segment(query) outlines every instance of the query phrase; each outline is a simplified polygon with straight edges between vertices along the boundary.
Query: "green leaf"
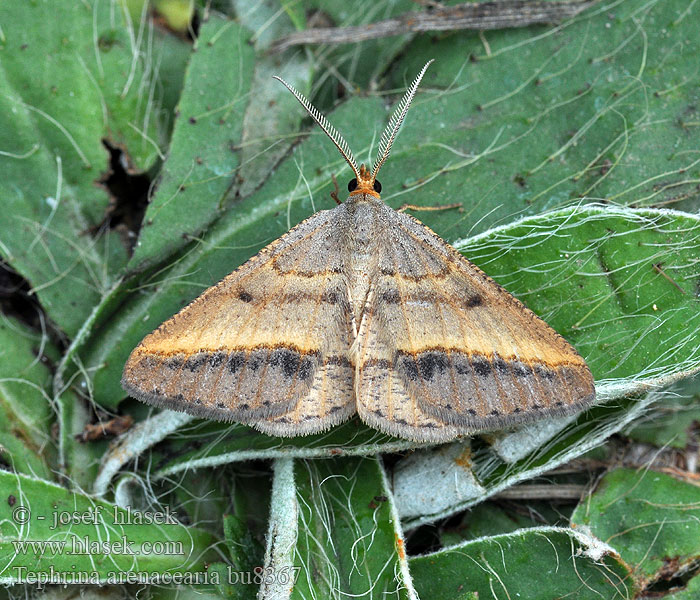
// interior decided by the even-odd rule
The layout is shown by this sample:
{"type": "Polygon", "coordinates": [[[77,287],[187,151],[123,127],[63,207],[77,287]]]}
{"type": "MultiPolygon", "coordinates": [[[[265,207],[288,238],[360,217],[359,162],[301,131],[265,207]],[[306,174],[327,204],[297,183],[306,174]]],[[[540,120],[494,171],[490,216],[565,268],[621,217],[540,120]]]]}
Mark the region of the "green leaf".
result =
{"type": "Polygon", "coordinates": [[[83,583],[121,583],[114,578],[128,574],[145,579],[161,573],[202,574],[207,563],[218,555],[210,548],[216,540],[208,533],[198,528],[177,523],[172,513],[149,513],[154,522],[139,522],[147,513],[132,512],[76,492],[71,492],[53,483],[23,475],[0,471],[0,497],[14,499],[0,506],[0,560],[4,567],[2,580],[5,584],[27,581],[54,573],[53,577],[68,577],[68,582],[80,583],[80,579],[72,580],[70,574],[88,579],[83,583]]]}
{"type": "Polygon", "coordinates": [[[94,236],[89,230],[101,221],[109,200],[106,191],[97,184],[108,168],[108,154],[102,144],[102,137],[126,148],[132,165],[142,169],[151,165],[157,156],[158,121],[152,113],[158,97],[147,97],[157,77],[157,46],[141,53],[136,46],[135,35],[119,7],[103,2],[91,4],[67,2],[47,3],[24,2],[1,4],[0,19],[4,24],[0,47],[3,57],[0,79],[0,167],[3,173],[0,191],[6,217],[0,223],[0,254],[29,281],[50,318],[72,337],[110,284],[117,269],[122,267],[127,256],[116,235],[94,236]]]}
{"type": "Polygon", "coordinates": [[[86,425],[92,422],[92,412],[87,403],[70,389],[66,389],[56,396],[56,403],[58,410],[58,435],[59,467],[72,489],[81,490],[90,489],[100,463],[100,458],[109,446],[108,440],[101,440],[85,443],[80,442],[76,437],[84,431],[86,425]]]}
{"type": "Polygon", "coordinates": [[[583,600],[592,599],[628,599],[634,597],[636,590],[629,578],[629,572],[625,564],[616,557],[612,549],[594,538],[566,528],[541,527],[515,531],[467,542],[430,554],[410,559],[409,563],[418,594],[423,598],[458,599],[466,591],[476,591],[479,598],[558,598],[570,596],[583,600]]]}
{"type": "Polygon", "coordinates": [[[355,419],[332,429],[328,432],[296,438],[279,438],[263,435],[247,426],[198,420],[187,414],[164,410],[136,425],[124,435],[104,454],[94,486],[94,492],[99,496],[106,494],[110,481],[125,464],[155,445],[152,456],[160,467],[149,475],[156,479],[167,478],[176,473],[204,467],[209,467],[253,459],[266,459],[286,457],[321,458],[340,456],[362,456],[396,452],[416,448],[416,443],[391,437],[368,428],[355,419]],[[209,441],[192,445],[192,438],[209,441]]]}
{"type": "Polygon", "coordinates": [[[167,410],[163,410],[154,417],[140,422],[135,425],[111,447],[109,451],[105,452],[101,462],[99,471],[94,479],[93,492],[99,497],[104,497],[107,492],[110,481],[123,465],[137,457],[147,449],[192,420],[191,415],[167,410]]]}
{"type": "MultiPolygon", "coordinates": [[[[316,106],[323,111],[337,103],[338,99],[359,89],[374,90],[403,49],[412,36],[407,34],[368,40],[355,44],[326,44],[310,46],[306,51],[312,53],[319,66],[314,85],[313,99],[316,106]],[[326,64],[333,64],[333,69],[324,68],[326,64]]],[[[409,0],[356,0],[351,3],[340,0],[309,0],[308,5],[319,11],[315,14],[317,26],[364,26],[421,9],[419,5],[409,0]]],[[[360,162],[371,162],[366,151],[355,155],[360,162]]],[[[397,87],[401,93],[410,82],[403,81],[397,87]]],[[[354,150],[353,139],[347,139],[354,150]]],[[[364,126],[364,121],[358,121],[358,126],[364,126]]],[[[376,151],[377,138],[372,146],[376,151]]]]}
{"type": "Polygon", "coordinates": [[[465,32],[417,36],[391,68],[393,87],[401,89],[430,58],[436,58],[421,84],[426,97],[430,92],[434,98],[415,102],[381,176],[387,199],[421,205],[463,203],[465,212],[460,220],[446,211],[420,214],[425,223],[449,240],[510,222],[514,215],[531,215],[579,202],[581,198],[638,206],[653,205],[696,211],[700,203],[700,159],[697,155],[698,109],[698,72],[695,58],[700,52],[700,39],[695,35],[697,16],[684,0],[652,1],[631,0],[599,3],[571,20],[554,27],[532,27],[482,33],[465,32]]]}
{"type": "Polygon", "coordinates": [[[173,586],[156,585],[148,587],[149,597],[153,600],[220,600],[221,596],[214,589],[206,587],[202,585],[183,585],[173,586]]]}
{"type": "Polygon", "coordinates": [[[555,508],[543,502],[537,502],[527,501],[525,508],[521,503],[516,501],[510,506],[502,506],[497,502],[485,502],[477,505],[467,512],[460,523],[455,526],[440,532],[440,542],[443,547],[453,546],[468,540],[471,541],[479,539],[513,532],[519,529],[534,528],[542,525],[542,519],[546,514],[548,524],[566,525],[569,523],[556,523],[562,521],[562,512],[566,508],[557,504],[555,508]],[[526,509],[527,514],[523,514],[522,508],[526,509]]]}
{"type": "Polygon", "coordinates": [[[48,479],[52,477],[51,468],[55,459],[55,445],[49,434],[54,418],[51,403],[50,388],[51,374],[46,366],[47,352],[54,354],[55,350],[47,346],[47,339],[36,333],[20,322],[0,313],[0,456],[2,461],[10,465],[13,470],[26,474],[33,474],[48,479]]]}
{"type": "Polygon", "coordinates": [[[624,561],[631,566],[635,581],[642,587],[660,577],[669,579],[676,573],[681,573],[700,558],[700,488],[662,473],[647,470],[640,472],[628,469],[617,469],[606,474],[592,494],[579,505],[572,516],[572,524],[579,528],[584,528],[606,543],[614,547],[624,561]]]}
{"type": "MultiPolygon", "coordinates": [[[[152,475],[157,478],[167,477],[175,473],[201,467],[212,466],[246,460],[284,457],[321,458],[340,456],[362,456],[396,452],[415,448],[417,443],[391,437],[366,427],[356,418],[327,432],[307,436],[290,438],[279,438],[261,434],[252,428],[241,425],[196,421],[189,430],[189,434],[211,442],[193,449],[184,429],[179,431],[184,437],[174,436],[166,440],[155,449],[155,454],[163,458],[162,467],[152,475]]],[[[124,444],[129,444],[128,440],[124,438],[124,444]]]]}
{"type": "Polygon", "coordinates": [[[240,166],[237,173],[237,195],[247,197],[263,184],[280,160],[288,153],[296,138],[300,123],[306,115],[294,96],[278,81],[272,76],[278,76],[304,94],[308,94],[312,80],[313,62],[307,54],[291,50],[281,54],[267,52],[273,40],[292,32],[305,17],[303,4],[296,2],[282,2],[283,16],[277,3],[260,3],[252,7],[246,0],[234,0],[237,17],[243,25],[252,31],[257,53],[250,97],[243,122],[243,131],[240,146],[240,166]]]}
{"type": "Polygon", "coordinates": [[[294,1],[295,0],[281,0],[282,7],[296,29],[304,29],[306,24],[306,16],[305,16],[302,4],[294,1]]]}
{"type": "Polygon", "coordinates": [[[176,112],[177,117],[171,141],[171,148],[158,179],[157,190],[148,206],[138,244],[128,266],[134,270],[163,260],[170,254],[185,245],[217,217],[224,206],[239,161],[234,149],[241,139],[243,117],[248,100],[254,65],[254,52],[248,43],[250,35],[245,28],[213,13],[202,26],[186,72],[183,91],[176,112]]]}
{"type": "Polygon", "coordinates": [[[226,538],[226,542],[230,555],[230,564],[216,563],[210,566],[208,570],[219,570],[221,583],[219,590],[224,597],[239,600],[248,599],[253,600],[256,596],[258,586],[255,581],[256,569],[260,567],[262,555],[260,546],[254,538],[246,524],[247,518],[240,519],[232,515],[225,515],[224,520],[224,527],[226,538]]]}
{"type": "Polygon", "coordinates": [[[700,422],[700,377],[696,376],[687,380],[680,382],[672,388],[673,394],[667,394],[635,423],[633,428],[625,434],[632,439],[662,447],[669,447],[681,449],[687,448],[689,443],[694,443],[694,431],[696,423],[700,422]]]}
{"type": "Polygon", "coordinates": [[[259,598],[290,598],[333,597],[339,593],[362,597],[416,598],[406,562],[403,537],[385,476],[380,463],[375,459],[361,459],[348,458],[322,461],[294,461],[287,459],[276,460],[265,570],[273,575],[273,581],[262,586],[259,598]],[[294,573],[296,580],[292,590],[288,582],[274,581],[275,573],[294,573]]]}

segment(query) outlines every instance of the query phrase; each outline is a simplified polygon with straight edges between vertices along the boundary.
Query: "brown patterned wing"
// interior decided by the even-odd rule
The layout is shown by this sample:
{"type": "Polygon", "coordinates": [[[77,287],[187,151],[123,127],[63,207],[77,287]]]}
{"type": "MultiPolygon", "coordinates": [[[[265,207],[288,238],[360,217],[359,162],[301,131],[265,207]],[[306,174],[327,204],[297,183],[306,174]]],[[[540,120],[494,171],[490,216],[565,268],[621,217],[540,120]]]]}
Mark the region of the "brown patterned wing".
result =
{"type": "Polygon", "coordinates": [[[379,262],[358,335],[357,374],[357,404],[359,416],[370,425],[388,433],[420,441],[445,441],[462,434],[503,428],[547,416],[571,414],[589,405],[594,399],[593,379],[585,362],[567,342],[526,307],[418,221],[404,214],[392,213],[391,242],[378,245],[379,262]]]}
{"type": "Polygon", "coordinates": [[[125,366],[122,385],[132,396],[149,403],[207,418],[238,421],[275,435],[292,436],[323,430],[348,418],[354,411],[353,386],[353,367],[349,359],[349,350],[354,338],[346,283],[343,277],[343,220],[336,209],[317,213],[274,242],[215,286],[211,288],[145,338],[133,351],[125,366]]]}

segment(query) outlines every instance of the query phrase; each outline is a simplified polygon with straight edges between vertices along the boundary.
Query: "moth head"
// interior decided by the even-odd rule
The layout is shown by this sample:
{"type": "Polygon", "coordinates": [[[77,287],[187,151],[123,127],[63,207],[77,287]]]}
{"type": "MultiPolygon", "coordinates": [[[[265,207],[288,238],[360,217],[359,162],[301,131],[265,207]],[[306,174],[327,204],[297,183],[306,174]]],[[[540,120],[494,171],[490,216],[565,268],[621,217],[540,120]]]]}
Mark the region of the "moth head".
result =
{"type": "Polygon", "coordinates": [[[388,157],[392,146],[410,106],[412,100],[427,69],[434,59],[427,62],[406,91],[401,100],[397,105],[380,139],[377,156],[371,171],[362,163],[358,169],[357,163],[346,141],[322,114],[299,92],[292,86],[279,77],[273,76],[279,81],[291,92],[336,146],[353,171],[354,177],[348,184],[348,189],[351,195],[358,194],[367,194],[379,197],[382,188],[381,184],[377,179],[377,173],[388,157]]]}
{"type": "Polygon", "coordinates": [[[381,192],[382,187],[381,184],[363,164],[361,164],[359,170],[358,177],[351,179],[348,185],[348,190],[351,195],[356,194],[369,194],[378,197],[381,192]]]}

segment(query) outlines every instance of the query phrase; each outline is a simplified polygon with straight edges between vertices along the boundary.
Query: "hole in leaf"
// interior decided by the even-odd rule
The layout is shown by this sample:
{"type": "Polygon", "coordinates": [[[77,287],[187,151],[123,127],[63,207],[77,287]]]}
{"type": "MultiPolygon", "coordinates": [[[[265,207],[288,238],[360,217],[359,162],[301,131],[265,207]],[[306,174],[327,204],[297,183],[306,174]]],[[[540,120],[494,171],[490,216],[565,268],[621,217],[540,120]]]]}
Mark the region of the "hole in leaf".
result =
{"type": "Polygon", "coordinates": [[[16,272],[4,261],[0,260],[0,310],[6,315],[14,317],[36,330],[41,331],[41,318],[42,310],[35,296],[31,294],[31,287],[28,281],[16,272]]]}
{"type": "Polygon", "coordinates": [[[105,227],[117,230],[126,248],[131,253],[138,237],[142,222],[148,203],[148,194],[151,183],[150,177],[144,173],[135,173],[129,164],[128,155],[123,149],[104,138],[103,143],[110,156],[110,165],[109,172],[98,182],[110,192],[110,202],[102,222],[89,231],[93,234],[105,227]]]}

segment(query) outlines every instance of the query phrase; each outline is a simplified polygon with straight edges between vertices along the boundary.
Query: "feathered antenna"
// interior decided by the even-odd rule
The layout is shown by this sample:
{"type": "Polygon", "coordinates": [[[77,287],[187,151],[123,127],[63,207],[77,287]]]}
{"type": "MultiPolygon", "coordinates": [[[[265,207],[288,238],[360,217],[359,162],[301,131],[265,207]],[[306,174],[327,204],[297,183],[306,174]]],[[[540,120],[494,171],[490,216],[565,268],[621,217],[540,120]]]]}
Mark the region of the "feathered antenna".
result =
{"type": "Polygon", "coordinates": [[[299,92],[292,86],[278,76],[272,76],[277,80],[281,82],[296,98],[309,114],[317,123],[336,146],[352,169],[357,179],[360,180],[360,172],[354,157],[346,141],[322,114],[299,92]]]}
{"type": "Polygon", "coordinates": [[[372,180],[375,179],[379,170],[389,155],[391,148],[410,106],[412,100],[416,92],[421,80],[427,69],[434,60],[432,59],[427,62],[406,92],[394,111],[380,139],[377,156],[372,171],[372,180]]]}

